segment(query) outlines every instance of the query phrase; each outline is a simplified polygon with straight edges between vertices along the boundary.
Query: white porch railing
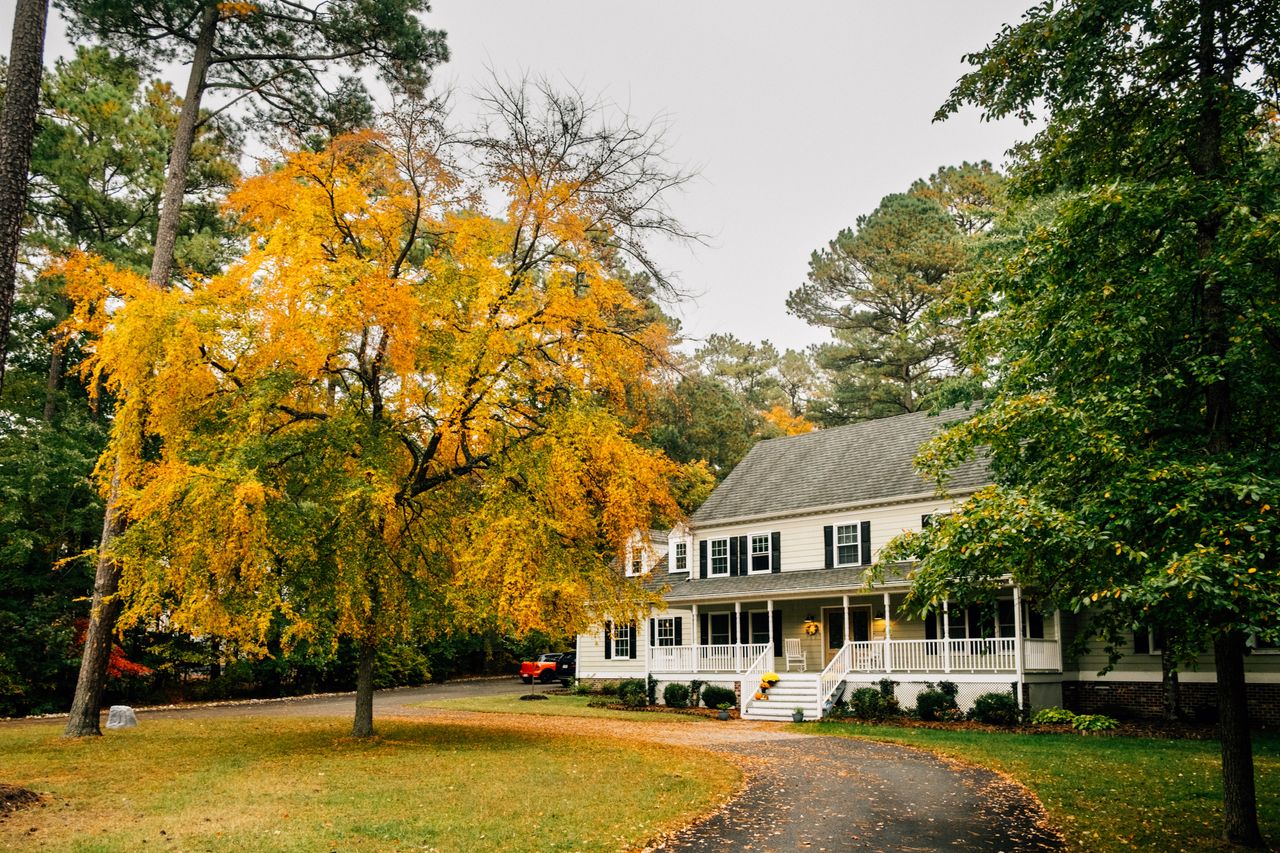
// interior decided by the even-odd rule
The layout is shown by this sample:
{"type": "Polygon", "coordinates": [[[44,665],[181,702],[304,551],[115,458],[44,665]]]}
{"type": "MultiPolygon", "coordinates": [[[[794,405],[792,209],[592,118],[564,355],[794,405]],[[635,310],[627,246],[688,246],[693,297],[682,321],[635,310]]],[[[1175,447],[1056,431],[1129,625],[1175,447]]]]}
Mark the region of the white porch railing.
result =
{"type": "Polygon", "coordinates": [[[852,667],[852,643],[846,643],[822,672],[819,677],[818,706],[822,710],[840,683],[852,667]]]}
{"type": "Polygon", "coordinates": [[[1025,639],[1023,643],[1024,653],[1024,669],[1028,671],[1045,671],[1056,672],[1062,670],[1061,645],[1057,640],[1025,639]]]}
{"type": "Polygon", "coordinates": [[[650,671],[687,673],[742,672],[773,647],[768,643],[749,644],[652,647],[648,649],[650,671]]]}
{"type": "Polygon", "coordinates": [[[760,653],[756,656],[744,676],[740,686],[740,713],[745,715],[748,706],[755,691],[755,684],[759,682],[760,677],[771,667],[773,659],[771,644],[759,644],[743,647],[751,649],[761,649],[760,653]]]}
{"type": "Polygon", "coordinates": [[[972,672],[1016,672],[1016,644],[1013,638],[981,639],[868,641],[851,643],[851,670],[855,672],[972,672]]]}

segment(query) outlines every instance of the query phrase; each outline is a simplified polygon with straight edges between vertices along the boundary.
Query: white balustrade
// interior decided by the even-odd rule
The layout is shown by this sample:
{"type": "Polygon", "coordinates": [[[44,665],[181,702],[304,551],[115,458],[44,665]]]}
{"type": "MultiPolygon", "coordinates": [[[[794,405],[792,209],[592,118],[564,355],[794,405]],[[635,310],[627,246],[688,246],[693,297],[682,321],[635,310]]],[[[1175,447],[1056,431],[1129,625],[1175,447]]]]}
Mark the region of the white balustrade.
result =
{"type": "Polygon", "coordinates": [[[1025,639],[1023,643],[1024,653],[1024,668],[1029,671],[1061,671],[1061,662],[1060,643],[1056,640],[1032,639],[1025,639]]]}
{"type": "Polygon", "coordinates": [[[771,644],[759,644],[739,647],[748,650],[759,650],[745,674],[741,683],[740,692],[740,713],[745,714],[747,708],[755,691],[755,686],[766,671],[771,668],[773,661],[771,644]]]}
{"type": "Polygon", "coordinates": [[[772,643],[743,644],[730,644],[690,646],[652,647],[648,649],[650,672],[694,673],[740,672],[772,648],[772,643]]]}

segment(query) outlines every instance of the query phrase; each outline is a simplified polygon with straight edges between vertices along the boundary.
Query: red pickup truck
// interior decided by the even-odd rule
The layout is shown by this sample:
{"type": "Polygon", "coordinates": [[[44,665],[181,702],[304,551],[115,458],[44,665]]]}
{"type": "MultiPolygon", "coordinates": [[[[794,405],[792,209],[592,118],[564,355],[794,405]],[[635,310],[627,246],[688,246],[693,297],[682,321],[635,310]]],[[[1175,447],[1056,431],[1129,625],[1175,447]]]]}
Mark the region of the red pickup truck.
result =
{"type": "Polygon", "coordinates": [[[521,664],[520,671],[520,679],[526,684],[531,684],[535,678],[541,683],[545,684],[558,680],[567,687],[575,675],[576,667],[576,655],[573,651],[568,653],[546,653],[541,655],[534,661],[526,661],[521,664]]]}

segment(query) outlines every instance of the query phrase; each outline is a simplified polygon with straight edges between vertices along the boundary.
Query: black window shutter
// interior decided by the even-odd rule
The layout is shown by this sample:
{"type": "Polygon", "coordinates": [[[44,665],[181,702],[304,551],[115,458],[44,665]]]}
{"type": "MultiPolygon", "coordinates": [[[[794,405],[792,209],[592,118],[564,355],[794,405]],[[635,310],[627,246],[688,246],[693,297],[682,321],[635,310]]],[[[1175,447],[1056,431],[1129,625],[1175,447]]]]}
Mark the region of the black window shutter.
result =
{"type": "Polygon", "coordinates": [[[699,644],[705,646],[709,644],[709,614],[705,613],[699,614],[699,620],[700,640],[699,644]]]}
{"type": "Polygon", "coordinates": [[[780,532],[774,530],[771,534],[771,571],[774,573],[779,573],[781,569],[780,532]]]}
{"type": "Polygon", "coordinates": [[[828,525],[823,527],[825,558],[824,567],[829,569],[834,566],[833,526],[828,525]]]}
{"type": "Polygon", "coordinates": [[[605,659],[612,659],[612,624],[609,620],[604,623],[604,655],[605,659]]]}
{"type": "Polygon", "coordinates": [[[745,575],[749,574],[750,564],[750,552],[749,537],[745,535],[738,537],[739,570],[738,575],[745,575]]]}
{"type": "Polygon", "coordinates": [[[938,640],[938,621],[939,615],[935,613],[929,613],[925,615],[925,628],[926,640],[938,640]]]}
{"type": "Polygon", "coordinates": [[[1150,640],[1148,631],[1140,628],[1134,632],[1134,650],[1136,654],[1146,654],[1150,653],[1150,640]]]}
{"type": "Polygon", "coordinates": [[[739,631],[740,642],[745,644],[750,642],[751,637],[750,632],[750,614],[745,611],[741,611],[739,615],[740,620],[739,631]]]}
{"type": "Polygon", "coordinates": [[[705,539],[699,542],[700,578],[706,578],[708,573],[708,543],[705,539]]]}
{"type": "Polygon", "coordinates": [[[729,548],[729,573],[732,577],[740,575],[738,562],[739,554],[739,541],[737,537],[730,537],[728,542],[729,548]]]}
{"type": "Polygon", "coordinates": [[[861,565],[871,565],[870,521],[862,521],[860,527],[860,533],[861,565]]]}
{"type": "Polygon", "coordinates": [[[652,618],[649,621],[649,640],[648,644],[652,646],[656,645],[656,638],[657,634],[656,627],[656,619],[652,618]]]}
{"type": "Polygon", "coordinates": [[[632,621],[627,629],[629,634],[629,641],[628,645],[629,651],[629,656],[632,660],[637,658],[637,629],[636,622],[632,621]]]}
{"type": "Polygon", "coordinates": [[[782,620],[782,614],[780,610],[775,609],[772,614],[772,634],[775,657],[781,657],[783,653],[782,620]]]}
{"type": "Polygon", "coordinates": [[[683,646],[682,617],[674,617],[674,644],[677,646],[683,646]]]}

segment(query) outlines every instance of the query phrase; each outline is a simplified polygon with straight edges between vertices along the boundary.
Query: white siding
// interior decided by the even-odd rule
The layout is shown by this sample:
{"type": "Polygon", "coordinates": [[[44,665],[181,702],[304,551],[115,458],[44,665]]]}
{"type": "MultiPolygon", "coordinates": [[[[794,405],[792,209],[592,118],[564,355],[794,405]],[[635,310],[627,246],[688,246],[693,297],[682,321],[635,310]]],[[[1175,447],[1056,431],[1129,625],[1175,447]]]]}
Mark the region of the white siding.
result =
{"type": "Polygon", "coordinates": [[[780,533],[781,572],[821,569],[825,567],[824,526],[866,521],[870,522],[870,537],[873,561],[888,541],[903,531],[920,531],[922,515],[946,512],[955,502],[946,500],[929,500],[896,505],[738,524],[706,526],[695,531],[692,566],[692,577],[699,577],[700,541],[776,531],[780,533]]]}

